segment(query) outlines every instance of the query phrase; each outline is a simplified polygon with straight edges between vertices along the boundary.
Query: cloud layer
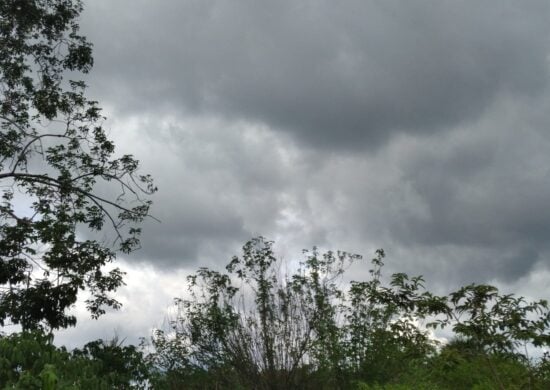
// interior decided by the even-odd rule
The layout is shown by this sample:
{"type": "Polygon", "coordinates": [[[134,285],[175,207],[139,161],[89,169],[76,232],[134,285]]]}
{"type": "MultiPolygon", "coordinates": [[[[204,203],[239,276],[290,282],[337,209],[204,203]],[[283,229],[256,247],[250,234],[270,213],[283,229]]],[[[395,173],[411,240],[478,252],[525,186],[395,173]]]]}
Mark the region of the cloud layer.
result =
{"type": "MultiPolygon", "coordinates": [[[[134,153],[157,180],[160,190],[155,199],[154,213],[163,223],[149,222],[144,232],[143,250],[127,259],[138,274],[143,267],[152,267],[168,281],[170,274],[203,266],[223,266],[247,239],[260,234],[277,241],[280,252],[287,260],[295,260],[301,249],[313,246],[359,252],[368,257],[376,247],[387,249],[389,270],[423,274],[433,287],[442,291],[468,282],[493,282],[510,289],[533,280],[533,289],[523,289],[522,293],[538,296],[550,263],[550,214],[547,205],[550,194],[550,122],[549,103],[550,5],[544,1],[515,2],[365,1],[328,1],[228,2],[215,0],[98,2],[88,3],[81,25],[95,46],[96,66],[89,81],[91,93],[107,108],[112,135],[121,151],[134,153]]],[[[367,274],[363,265],[353,275],[367,274]]]]}
{"type": "Polygon", "coordinates": [[[272,4],[250,1],[228,3],[223,1],[165,1],[161,3],[139,2],[135,5],[103,3],[88,11],[95,16],[93,38],[96,43],[97,73],[101,75],[103,86],[110,86],[117,90],[120,108],[154,110],[164,106],[179,112],[196,113],[264,123],[273,129],[288,132],[305,145],[333,149],[377,148],[395,133],[430,134],[478,119],[499,95],[534,96],[543,91],[547,80],[548,25],[549,5],[545,2],[502,2],[497,5],[487,2],[448,2],[424,1],[404,4],[400,2],[358,1],[335,2],[281,1],[272,4]]]}

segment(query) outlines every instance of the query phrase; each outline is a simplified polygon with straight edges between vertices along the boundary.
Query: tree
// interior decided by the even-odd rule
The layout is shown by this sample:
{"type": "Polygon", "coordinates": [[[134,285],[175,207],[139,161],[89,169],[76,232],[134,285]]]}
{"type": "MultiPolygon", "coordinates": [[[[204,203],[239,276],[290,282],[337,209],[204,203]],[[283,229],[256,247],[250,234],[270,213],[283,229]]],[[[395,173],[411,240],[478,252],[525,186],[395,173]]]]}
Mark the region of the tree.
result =
{"type": "Polygon", "coordinates": [[[14,333],[8,336],[0,336],[0,388],[5,389],[112,389],[139,389],[150,388],[146,386],[149,376],[149,368],[141,352],[134,346],[122,346],[116,338],[110,341],[97,340],[88,343],[81,349],[76,349],[70,352],[63,347],[56,347],[53,343],[53,336],[40,331],[14,333]]]}
{"type": "Polygon", "coordinates": [[[472,349],[483,352],[520,356],[526,358],[522,351],[528,344],[537,347],[550,346],[550,335],[548,331],[550,324],[550,313],[547,300],[528,302],[522,297],[517,297],[512,294],[501,295],[496,287],[488,285],[468,285],[450,294],[450,302],[452,306],[454,315],[450,318],[455,333],[469,341],[472,349]]]}
{"type": "Polygon", "coordinates": [[[115,146],[108,138],[102,125],[104,118],[96,102],[85,98],[85,82],[71,79],[90,70],[93,64],[91,44],[79,32],[78,17],[83,8],[80,0],[3,0],[0,4],[0,179],[2,189],[0,213],[0,325],[10,321],[27,329],[45,325],[52,329],[75,325],[76,319],[65,311],[75,303],[79,291],[87,289],[91,295],[86,304],[93,317],[103,314],[106,307],[118,308],[119,304],[110,294],[123,284],[123,273],[118,269],[105,270],[104,266],[115,259],[116,248],[126,253],[139,247],[140,222],[148,215],[150,203],[146,196],[156,191],[150,176],[138,174],[138,162],[130,155],[115,157],[115,146]],[[97,239],[99,230],[114,236],[113,240],[97,239]]]}

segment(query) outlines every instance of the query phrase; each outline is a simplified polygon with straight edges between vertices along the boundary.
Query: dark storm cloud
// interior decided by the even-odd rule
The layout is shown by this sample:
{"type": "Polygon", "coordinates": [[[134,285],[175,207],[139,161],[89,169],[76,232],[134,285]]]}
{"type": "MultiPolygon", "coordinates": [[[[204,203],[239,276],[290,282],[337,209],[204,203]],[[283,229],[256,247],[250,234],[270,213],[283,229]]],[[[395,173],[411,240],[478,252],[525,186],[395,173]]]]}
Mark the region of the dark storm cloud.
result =
{"type": "Polygon", "coordinates": [[[440,275],[440,280],[464,283],[493,279],[509,281],[530,273],[534,266],[550,264],[550,213],[547,206],[550,195],[550,134],[546,126],[541,124],[550,122],[547,111],[548,97],[535,100],[504,99],[485,114],[484,119],[471,126],[460,127],[446,133],[425,137],[401,137],[374,157],[367,158],[359,165],[350,161],[334,171],[326,171],[318,177],[331,177],[318,182],[319,188],[328,189],[327,181],[337,177],[336,187],[343,193],[345,208],[335,211],[333,219],[344,219],[348,227],[343,236],[355,237],[356,243],[365,237],[392,252],[403,249],[395,271],[404,266],[408,271],[440,275]]]}
{"type": "Polygon", "coordinates": [[[550,3],[543,1],[514,2],[368,1],[284,1],[270,2],[248,1],[230,2],[211,0],[195,1],[129,2],[89,4],[84,24],[96,46],[97,73],[101,74],[101,88],[108,89],[120,108],[150,110],[166,107],[182,112],[223,115],[229,118],[257,121],[292,134],[304,144],[328,148],[352,148],[377,147],[396,132],[428,134],[477,119],[499,94],[534,95],[540,92],[547,80],[550,3]]]}
{"type": "MultiPolygon", "coordinates": [[[[95,67],[88,80],[90,94],[106,108],[110,133],[120,153],[133,153],[142,163],[144,172],[151,173],[159,187],[151,212],[163,223],[149,222],[144,226],[142,250],[122,259],[129,284],[118,292],[129,310],[107,320],[107,324],[130,323],[123,331],[145,336],[162,316],[162,309],[185,289],[185,275],[200,266],[222,267],[247,239],[260,234],[276,241],[277,253],[289,261],[301,260],[302,248],[341,249],[371,257],[377,247],[387,250],[387,271],[424,275],[429,287],[443,293],[470,282],[496,282],[532,297],[543,298],[550,281],[550,130],[550,92],[548,87],[550,42],[550,3],[546,1],[418,1],[240,0],[88,0],[81,24],[94,46],[95,67]]],[[[369,276],[366,262],[349,271],[354,280],[369,276]]],[[[94,331],[101,337],[116,325],[100,325],[94,331]]]]}
{"type": "Polygon", "coordinates": [[[494,123],[492,130],[489,123],[484,123],[485,129],[475,127],[461,136],[454,138],[454,144],[445,148],[444,143],[432,145],[435,149],[423,148],[422,153],[411,159],[405,170],[403,181],[409,181],[427,206],[428,212],[426,216],[413,219],[396,235],[402,239],[434,245],[447,243],[469,245],[505,245],[519,242],[532,247],[548,247],[547,238],[550,233],[550,212],[546,205],[550,196],[550,173],[548,153],[550,149],[550,139],[545,135],[546,129],[530,129],[523,127],[525,122],[521,119],[511,123],[506,123],[507,115],[501,112],[502,122],[494,123]]]}
{"type": "Polygon", "coordinates": [[[436,263],[445,278],[490,275],[507,281],[527,272],[533,264],[548,262],[546,238],[550,230],[550,216],[545,205],[550,195],[548,171],[540,167],[550,166],[547,132],[549,30],[550,4],[542,1],[506,2],[281,1],[277,2],[192,0],[185,1],[95,2],[88,4],[82,25],[95,46],[96,67],[90,80],[91,90],[119,121],[112,129],[128,128],[116,142],[136,154],[156,177],[160,188],[153,211],[164,223],[146,226],[143,249],[137,256],[168,268],[196,263],[225,252],[222,262],[249,237],[260,234],[286,241],[293,251],[315,244],[365,253],[379,246],[420,252],[424,259],[400,257],[399,264],[433,271],[436,263]],[[445,257],[462,261],[444,263],[445,257]],[[525,266],[516,266],[521,257],[525,266]]]}

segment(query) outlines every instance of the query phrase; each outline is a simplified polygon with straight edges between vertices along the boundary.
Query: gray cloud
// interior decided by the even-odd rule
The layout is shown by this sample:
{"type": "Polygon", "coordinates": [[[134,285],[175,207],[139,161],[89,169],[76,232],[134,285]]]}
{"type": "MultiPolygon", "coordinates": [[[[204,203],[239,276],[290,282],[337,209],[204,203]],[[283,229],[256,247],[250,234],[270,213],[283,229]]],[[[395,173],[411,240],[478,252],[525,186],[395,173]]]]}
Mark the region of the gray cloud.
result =
{"type": "Polygon", "coordinates": [[[153,198],[154,204],[152,212],[162,223],[151,220],[144,226],[142,249],[131,256],[135,260],[151,262],[160,267],[180,267],[199,263],[203,265],[212,261],[225,262],[253,235],[276,235],[278,226],[287,224],[285,229],[292,229],[286,222],[285,212],[303,203],[295,196],[297,188],[303,189],[307,182],[307,174],[316,165],[304,158],[309,155],[299,155],[293,145],[264,128],[244,123],[228,123],[206,118],[158,117],[145,115],[130,117],[115,115],[118,119],[111,121],[115,143],[122,147],[120,153],[135,153],[140,159],[144,168],[153,175],[160,190],[153,198]]]}
{"type": "Polygon", "coordinates": [[[529,117],[514,118],[498,109],[492,114],[493,121],[485,121],[457,136],[439,143],[429,143],[416,158],[411,159],[405,173],[404,180],[409,181],[428,207],[428,216],[408,221],[417,229],[406,229],[407,233],[397,233],[399,237],[429,244],[450,243],[469,245],[503,245],[520,242],[533,247],[546,247],[550,224],[550,214],[545,205],[550,196],[550,184],[548,180],[550,173],[548,154],[550,140],[540,133],[546,129],[533,129],[526,126],[529,117]]]}
{"type": "Polygon", "coordinates": [[[333,221],[345,221],[346,227],[340,237],[348,237],[347,241],[361,242],[362,237],[367,237],[370,243],[385,247],[390,254],[394,249],[398,258],[395,271],[404,266],[408,271],[426,273],[436,276],[441,272],[446,275],[442,279],[460,281],[499,279],[509,281],[526,274],[537,264],[550,264],[548,238],[550,231],[550,214],[546,205],[550,196],[550,159],[548,155],[550,140],[546,128],[539,125],[546,114],[547,99],[521,101],[504,99],[475,124],[456,128],[446,133],[428,137],[401,137],[376,154],[365,158],[355,156],[330,165],[325,171],[319,174],[318,191],[330,191],[329,182],[333,182],[343,199],[341,208],[334,208],[333,221]]]}
{"type": "Polygon", "coordinates": [[[395,133],[429,134],[479,118],[500,94],[533,96],[541,92],[547,81],[550,6],[545,1],[515,2],[451,2],[423,1],[406,3],[390,1],[362,1],[330,2],[282,1],[271,3],[252,1],[228,2],[212,1],[178,1],[127,3],[90,3],[85,25],[96,45],[97,73],[101,74],[100,86],[117,99],[119,108],[130,110],[154,110],[166,105],[177,111],[256,121],[289,133],[304,144],[331,149],[377,147],[395,133]]]}
{"type": "MultiPolygon", "coordinates": [[[[224,265],[247,239],[260,234],[276,241],[280,254],[290,261],[300,259],[300,249],[318,245],[323,249],[341,249],[370,256],[377,247],[386,248],[388,271],[424,274],[428,283],[440,291],[471,282],[494,282],[515,288],[526,282],[521,293],[538,297],[548,283],[550,216],[547,205],[550,194],[549,70],[550,4],[542,1],[516,2],[366,1],[329,1],[227,2],[212,0],[107,2],[100,0],[88,3],[82,26],[95,44],[96,66],[89,80],[91,93],[107,108],[112,136],[122,153],[134,153],[156,179],[161,191],[155,196],[153,212],[162,222],[145,225],[142,250],[125,259],[134,271],[153,265],[159,280],[172,280],[175,270],[224,265]]],[[[365,263],[353,269],[353,278],[369,275],[365,263]]],[[[128,305],[132,305],[132,293],[127,293],[128,305]]]]}

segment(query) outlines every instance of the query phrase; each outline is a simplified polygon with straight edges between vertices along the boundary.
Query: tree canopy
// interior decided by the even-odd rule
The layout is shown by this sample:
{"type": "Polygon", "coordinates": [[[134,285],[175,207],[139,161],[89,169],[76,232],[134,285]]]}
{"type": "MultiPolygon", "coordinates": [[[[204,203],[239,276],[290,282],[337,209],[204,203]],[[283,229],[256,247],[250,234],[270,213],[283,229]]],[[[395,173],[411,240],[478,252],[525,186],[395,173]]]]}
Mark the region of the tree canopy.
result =
{"type": "Polygon", "coordinates": [[[527,302],[523,298],[500,294],[495,287],[487,285],[469,285],[442,297],[427,291],[422,277],[396,273],[385,279],[382,274],[385,252],[379,249],[371,261],[369,279],[348,281],[344,278],[347,267],[362,260],[361,256],[340,252],[305,251],[306,256],[295,273],[282,274],[272,247],[273,243],[260,237],[245,243],[242,256],[235,256],[226,267],[226,273],[202,267],[188,278],[189,296],[176,300],[177,314],[168,331],[158,331],[152,341],[157,352],[151,356],[162,379],[158,388],[178,388],[192,384],[214,388],[301,389],[396,388],[477,388],[544,388],[550,382],[536,370],[547,371],[547,358],[534,363],[528,353],[528,349],[550,346],[550,312],[546,301],[527,302]],[[455,338],[445,345],[438,342],[430,330],[449,327],[455,338]]]}
{"type": "Polygon", "coordinates": [[[85,97],[86,84],[77,78],[89,71],[93,65],[92,46],[79,32],[78,17],[83,8],[80,0],[5,0],[0,3],[0,181],[2,188],[0,213],[0,325],[9,321],[30,329],[44,324],[53,329],[75,325],[76,318],[65,311],[75,303],[79,291],[86,289],[91,293],[86,305],[94,317],[101,315],[107,307],[118,307],[119,303],[109,294],[123,284],[123,273],[117,268],[106,271],[104,266],[114,260],[117,249],[127,253],[139,246],[140,223],[148,214],[150,203],[147,196],[156,190],[150,176],[139,173],[137,160],[130,155],[116,156],[114,143],[107,137],[98,103],[85,97]],[[114,239],[97,239],[95,232],[103,231],[114,239]]]}
{"type": "Polygon", "coordinates": [[[550,389],[550,356],[538,347],[550,347],[550,312],[545,301],[529,302],[513,295],[502,295],[495,287],[487,285],[469,285],[443,296],[435,295],[426,289],[422,278],[399,273],[388,276],[383,274],[384,252],[380,249],[370,263],[370,271],[363,280],[349,280],[346,270],[350,264],[363,261],[360,256],[339,252],[308,251],[298,267],[284,274],[270,242],[258,237],[244,244],[242,255],[233,257],[224,271],[202,268],[188,278],[189,295],[176,299],[176,315],[166,329],[156,331],[151,339],[138,346],[124,345],[118,340],[88,342],[83,348],[70,351],[52,344],[53,335],[40,330],[0,336],[0,388],[121,389],[355,389],[359,390],[406,389],[550,389]],[[444,342],[436,339],[430,328],[446,327],[454,335],[444,342]],[[529,355],[538,350],[539,356],[529,355]]]}

